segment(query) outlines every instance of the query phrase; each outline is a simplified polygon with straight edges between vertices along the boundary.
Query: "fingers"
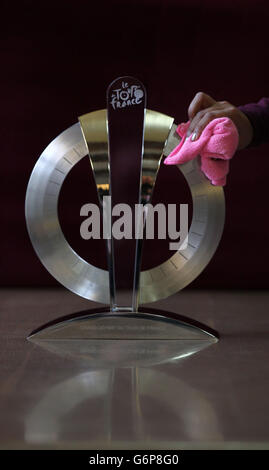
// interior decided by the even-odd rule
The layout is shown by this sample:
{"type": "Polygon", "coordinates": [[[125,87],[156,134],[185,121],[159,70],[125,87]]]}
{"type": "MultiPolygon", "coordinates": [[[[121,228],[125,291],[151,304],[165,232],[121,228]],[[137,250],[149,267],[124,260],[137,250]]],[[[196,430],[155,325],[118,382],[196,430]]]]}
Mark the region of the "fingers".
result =
{"type": "MultiPolygon", "coordinates": [[[[195,96],[190,105],[188,109],[188,115],[191,122],[187,134],[188,138],[195,130],[199,122],[204,116],[208,109],[218,103],[212,98],[208,95],[202,92],[198,92],[195,96]]],[[[194,133],[191,139],[195,140],[198,136],[196,137],[194,133]]],[[[200,132],[201,133],[202,129],[200,132]]]]}
{"type": "Polygon", "coordinates": [[[216,103],[216,101],[208,95],[202,92],[198,92],[193,99],[189,106],[188,111],[188,115],[190,120],[192,120],[199,111],[201,110],[209,107],[216,103]]]}
{"type": "Polygon", "coordinates": [[[187,137],[191,136],[191,140],[193,141],[198,139],[206,126],[207,126],[209,122],[213,120],[216,116],[215,112],[212,111],[212,108],[208,108],[200,112],[199,111],[191,122],[188,130],[187,137]]]}

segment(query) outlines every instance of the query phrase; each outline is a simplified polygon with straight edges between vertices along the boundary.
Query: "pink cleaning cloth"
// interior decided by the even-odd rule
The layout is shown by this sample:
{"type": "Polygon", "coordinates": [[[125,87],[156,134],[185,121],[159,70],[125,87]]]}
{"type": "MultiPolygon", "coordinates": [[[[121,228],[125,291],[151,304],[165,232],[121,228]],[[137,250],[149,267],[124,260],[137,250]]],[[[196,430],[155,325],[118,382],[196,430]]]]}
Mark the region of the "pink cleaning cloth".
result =
{"type": "Polygon", "coordinates": [[[192,141],[190,137],[186,139],[186,135],[190,122],[180,124],[177,129],[177,133],[181,136],[182,139],[179,144],[168,156],[163,162],[168,165],[185,163],[193,159],[199,154],[201,157],[201,169],[205,175],[213,185],[221,186],[225,186],[226,182],[226,177],[229,171],[229,161],[233,156],[238,146],[239,137],[237,129],[233,122],[228,118],[225,117],[212,120],[203,131],[199,139],[192,141]]]}

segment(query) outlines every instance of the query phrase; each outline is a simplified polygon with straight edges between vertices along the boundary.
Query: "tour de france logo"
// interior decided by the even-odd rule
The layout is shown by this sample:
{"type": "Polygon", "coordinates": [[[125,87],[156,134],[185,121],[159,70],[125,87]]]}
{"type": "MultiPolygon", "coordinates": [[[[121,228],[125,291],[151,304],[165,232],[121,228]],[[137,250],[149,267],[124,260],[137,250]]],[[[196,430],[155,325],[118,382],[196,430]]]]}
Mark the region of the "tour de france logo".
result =
{"type": "Polygon", "coordinates": [[[127,107],[127,106],[138,105],[142,102],[142,100],[144,93],[140,86],[141,85],[128,85],[128,82],[123,81],[121,88],[112,90],[111,99],[111,104],[114,109],[121,109],[127,107]]]}

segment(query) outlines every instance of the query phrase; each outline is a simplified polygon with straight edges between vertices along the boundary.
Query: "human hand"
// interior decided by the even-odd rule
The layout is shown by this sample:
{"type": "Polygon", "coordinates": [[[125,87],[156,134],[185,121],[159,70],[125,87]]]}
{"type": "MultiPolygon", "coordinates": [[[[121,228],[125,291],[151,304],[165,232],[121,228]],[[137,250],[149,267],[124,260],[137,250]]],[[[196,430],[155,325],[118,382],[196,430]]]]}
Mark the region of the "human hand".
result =
{"type": "Polygon", "coordinates": [[[253,136],[253,129],[251,124],[246,115],[233,105],[226,101],[216,101],[211,97],[203,92],[199,92],[195,96],[189,106],[188,113],[190,123],[186,137],[190,137],[192,141],[197,140],[208,123],[214,119],[222,117],[227,117],[231,119],[237,128],[239,135],[239,140],[238,149],[242,149],[248,146],[252,140],[253,136]]]}

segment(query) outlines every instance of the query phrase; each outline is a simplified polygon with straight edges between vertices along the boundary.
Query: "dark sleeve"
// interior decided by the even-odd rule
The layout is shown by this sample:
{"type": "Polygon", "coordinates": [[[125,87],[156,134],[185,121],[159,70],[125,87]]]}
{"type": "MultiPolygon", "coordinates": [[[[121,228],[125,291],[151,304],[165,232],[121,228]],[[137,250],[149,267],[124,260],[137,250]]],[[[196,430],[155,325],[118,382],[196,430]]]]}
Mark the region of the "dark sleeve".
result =
{"type": "Polygon", "coordinates": [[[265,142],[269,142],[269,98],[263,98],[257,103],[252,103],[237,107],[248,117],[248,118],[253,128],[253,139],[249,146],[256,146],[261,144],[265,142]]]}

